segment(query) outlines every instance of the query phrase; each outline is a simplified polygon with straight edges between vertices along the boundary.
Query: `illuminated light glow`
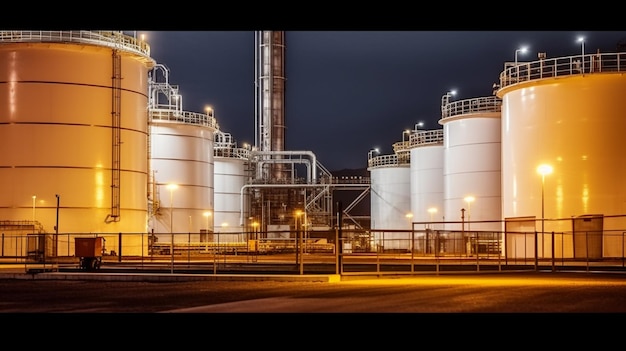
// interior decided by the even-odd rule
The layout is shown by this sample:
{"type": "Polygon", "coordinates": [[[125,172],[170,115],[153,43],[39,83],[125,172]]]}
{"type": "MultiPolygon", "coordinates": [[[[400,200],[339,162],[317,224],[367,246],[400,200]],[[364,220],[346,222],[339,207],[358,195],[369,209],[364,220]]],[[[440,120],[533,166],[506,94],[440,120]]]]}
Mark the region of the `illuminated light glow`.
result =
{"type": "Polygon", "coordinates": [[[11,60],[10,66],[11,66],[10,70],[9,95],[9,105],[10,115],[11,121],[15,119],[16,108],[17,104],[16,92],[17,82],[17,71],[16,67],[17,53],[12,51],[10,62],[11,60]]]}
{"type": "Polygon", "coordinates": [[[553,171],[553,167],[549,165],[545,164],[543,164],[537,167],[537,171],[540,175],[544,176],[552,173],[553,171]]]}
{"type": "Polygon", "coordinates": [[[464,200],[467,204],[468,208],[467,209],[467,223],[468,231],[470,230],[471,212],[471,203],[475,201],[475,197],[471,195],[469,195],[465,197],[464,200]]]}
{"type": "Polygon", "coordinates": [[[557,185],[556,190],[556,197],[555,204],[556,214],[558,218],[563,218],[567,215],[563,213],[564,211],[564,193],[562,185],[557,185]]]}
{"type": "Polygon", "coordinates": [[[589,184],[584,184],[583,187],[581,201],[582,199],[583,213],[589,213],[589,197],[590,199],[589,192],[589,184]]]}
{"type": "Polygon", "coordinates": [[[104,176],[103,171],[101,165],[97,165],[98,170],[96,171],[94,180],[95,184],[95,192],[94,196],[95,200],[95,206],[99,208],[104,206],[105,193],[104,176]]]}

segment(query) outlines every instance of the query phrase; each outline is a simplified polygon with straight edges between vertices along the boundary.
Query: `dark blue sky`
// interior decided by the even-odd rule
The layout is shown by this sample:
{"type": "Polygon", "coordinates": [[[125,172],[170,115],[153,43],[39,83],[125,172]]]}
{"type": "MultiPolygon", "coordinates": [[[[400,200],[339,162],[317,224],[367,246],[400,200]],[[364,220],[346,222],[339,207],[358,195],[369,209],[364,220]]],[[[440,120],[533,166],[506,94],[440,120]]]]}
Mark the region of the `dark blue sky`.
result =
{"type": "MultiPolygon", "coordinates": [[[[626,31],[286,31],[286,126],[285,149],[290,151],[303,150],[314,152],[321,163],[330,170],[366,168],[368,151],[377,146],[383,155],[393,153],[392,144],[402,139],[402,131],[423,120],[425,129],[439,129],[441,97],[450,90],[457,90],[454,100],[492,95],[492,84],[497,82],[506,62],[513,62],[517,48],[528,46],[528,52],[518,54],[518,61],[535,61],[539,52],[546,52],[547,58],[580,55],[583,48],[577,37],[585,36],[585,53],[617,51],[618,44],[626,39],[626,31]]],[[[255,47],[253,31],[137,31],[144,34],[151,47],[151,56],[170,70],[169,83],[179,86],[185,111],[203,112],[206,105],[213,106],[221,130],[231,134],[240,145],[254,142],[255,47]]]]}

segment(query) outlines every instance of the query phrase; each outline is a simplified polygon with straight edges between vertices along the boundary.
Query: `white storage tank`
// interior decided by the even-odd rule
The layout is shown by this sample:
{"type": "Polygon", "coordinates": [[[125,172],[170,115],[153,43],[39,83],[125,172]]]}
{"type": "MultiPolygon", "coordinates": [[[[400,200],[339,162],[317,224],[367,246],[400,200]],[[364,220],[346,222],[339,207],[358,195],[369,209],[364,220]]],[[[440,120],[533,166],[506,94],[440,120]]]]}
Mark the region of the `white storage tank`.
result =
{"type": "Polygon", "coordinates": [[[446,219],[452,222],[447,229],[455,230],[493,231],[498,232],[502,231],[501,214],[501,100],[495,96],[488,96],[451,102],[442,107],[442,118],[439,122],[443,127],[445,137],[443,177],[444,181],[444,211],[446,219]]]}
{"type": "MultiPolygon", "coordinates": [[[[147,220],[146,186],[148,179],[147,148],[147,72],[155,63],[149,56],[149,46],[144,42],[121,32],[103,31],[0,31],[0,146],[3,151],[0,157],[0,219],[11,221],[29,220],[39,222],[47,233],[53,233],[58,220],[58,233],[145,233],[147,220]]],[[[73,238],[61,235],[55,253],[61,256],[73,254],[73,238]]],[[[139,253],[141,248],[130,241],[141,241],[141,236],[128,235],[124,254],[139,253]]],[[[106,248],[116,248],[117,244],[108,239],[106,248]]]]}
{"type": "Polygon", "coordinates": [[[196,242],[207,241],[203,234],[212,224],[212,220],[207,214],[213,214],[214,178],[214,159],[213,152],[214,134],[217,129],[217,125],[212,115],[183,111],[150,109],[151,122],[150,126],[151,166],[157,191],[155,195],[158,206],[152,223],[154,232],[160,242],[171,242],[170,234],[174,234],[174,243],[196,242]]]}
{"type": "MultiPolygon", "coordinates": [[[[219,235],[219,242],[244,242],[248,240],[247,234],[253,226],[254,220],[258,223],[260,219],[249,219],[247,212],[249,200],[246,193],[242,197],[242,188],[247,184],[249,161],[250,149],[238,147],[230,134],[217,131],[215,135],[214,156],[214,218],[215,228],[212,228],[214,233],[219,235]],[[243,227],[240,222],[242,217],[244,220],[243,227]]],[[[218,241],[216,235],[213,235],[214,241],[218,241]]]]}
{"type": "Polygon", "coordinates": [[[410,233],[412,217],[408,216],[411,212],[410,205],[410,158],[407,152],[376,156],[368,159],[368,170],[370,174],[371,228],[374,232],[374,244],[385,250],[406,250],[410,248],[410,233]],[[395,233],[394,230],[402,230],[395,233]]]}
{"type": "MultiPolygon", "coordinates": [[[[585,216],[604,216],[604,222],[598,230],[603,233],[601,246],[603,257],[623,257],[622,234],[613,230],[625,228],[624,220],[609,217],[626,213],[626,154],[623,141],[626,128],[623,103],[626,92],[626,53],[598,54],[584,55],[582,64],[580,55],[528,62],[506,69],[500,75],[500,88],[496,94],[502,98],[502,183],[503,215],[505,219],[531,218],[534,222],[534,230],[547,233],[573,233],[575,219],[585,216]],[[551,165],[552,173],[541,175],[536,171],[541,164],[551,165]]],[[[582,232],[567,236],[556,236],[554,251],[556,257],[580,257],[575,251],[582,248],[574,246],[582,232]]],[[[548,236],[539,235],[538,257],[551,257],[552,246],[548,236]]]]}
{"type": "MultiPolygon", "coordinates": [[[[409,136],[410,158],[410,183],[411,197],[410,195],[411,210],[414,222],[442,222],[445,215],[443,208],[443,130],[416,130],[409,136]]],[[[417,227],[414,229],[423,229],[427,226],[432,229],[442,229],[440,224],[431,226],[422,223],[421,227],[417,227]]]]}

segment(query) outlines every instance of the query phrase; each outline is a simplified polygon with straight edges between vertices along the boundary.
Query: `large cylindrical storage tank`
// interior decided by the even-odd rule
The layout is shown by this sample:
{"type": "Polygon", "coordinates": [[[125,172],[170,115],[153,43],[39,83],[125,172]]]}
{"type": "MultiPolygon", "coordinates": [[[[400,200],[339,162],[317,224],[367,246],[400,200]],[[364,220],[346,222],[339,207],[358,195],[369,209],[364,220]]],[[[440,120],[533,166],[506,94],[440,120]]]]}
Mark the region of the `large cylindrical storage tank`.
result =
{"type": "MultiPolygon", "coordinates": [[[[149,56],[149,47],[144,42],[117,32],[65,31],[2,31],[0,35],[0,146],[3,150],[0,160],[0,219],[10,221],[32,220],[41,224],[45,232],[54,233],[58,221],[55,253],[62,256],[75,254],[73,238],[65,233],[125,233],[123,254],[141,253],[141,235],[129,235],[133,233],[145,233],[147,221],[147,203],[146,188],[148,180],[147,145],[147,72],[155,63],[149,56]]],[[[117,249],[119,236],[107,237],[106,248],[117,249]]]]}
{"type": "Polygon", "coordinates": [[[151,226],[159,242],[171,242],[173,234],[174,243],[199,242],[208,240],[201,234],[211,230],[213,226],[214,166],[213,146],[214,136],[217,126],[213,117],[204,114],[155,109],[150,111],[151,121],[150,127],[151,163],[156,189],[155,199],[158,205],[154,216],[151,220],[151,226]]]}
{"type": "Polygon", "coordinates": [[[494,96],[455,101],[448,104],[443,109],[444,114],[439,122],[443,126],[445,135],[443,176],[444,182],[444,211],[446,219],[451,222],[447,229],[459,231],[493,231],[502,232],[501,213],[501,100],[494,96]]]}
{"type": "MultiPolygon", "coordinates": [[[[428,239],[424,232],[417,233],[415,239],[415,248],[417,252],[428,253],[435,253],[435,240],[430,240],[434,234],[429,232],[443,229],[442,225],[429,222],[442,222],[444,218],[443,205],[443,129],[425,131],[417,130],[409,136],[410,150],[410,207],[414,222],[422,222],[413,229],[420,230],[427,230],[428,239]]],[[[437,252],[445,251],[443,247],[439,247],[437,252]]],[[[437,236],[441,239],[445,237],[437,236]]]]}
{"type": "Polygon", "coordinates": [[[552,257],[551,232],[564,233],[554,236],[554,257],[592,257],[585,246],[587,230],[576,231],[575,222],[577,218],[604,216],[592,233],[603,233],[599,238],[603,257],[623,257],[622,229],[626,227],[622,217],[609,217],[625,214],[626,208],[626,154],[623,142],[626,125],[623,103],[626,92],[625,53],[587,55],[581,70],[580,56],[541,60],[520,65],[519,74],[515,68],[506,69],[501,75],[499,95],[502,99],[502,182],[503,216],[506,220],[531,218],[533,226],[529,230],[538,230],[537,251],[539,257],[552,257]],[[539,174],[537,168],[544,164],[552,166],[552,173],[539,174]]]}
{"type": "Polygon", "coordinates": [[[444,217],[443,204],[443,129],[438,130],[418,131],[410,135],[409,140],[411,145],[410,154],[410,195],[411,210],[414,222],[442,222],[444,217]]]}
{"type": "Polygon", "coordinates": [[[384,155],[379,155],[368,160],[368,169],[370,176],[371,228],[374,232],[374,244],[385,250],[406,250],[410,248],[410,241],[411,217],[406,216],[411,213],[410,204],[410,172],[409,157],[403,153],[400,158],[398,154],[384,155]]]}
{"type": "Polygon", "coordinates": [[[246,192],[242,192],[249,176],[248,165],[250,149],[236,147],[229,134],[223,133],[216,133],[216,139],[214,151],[214,232],[213,241],[217,241],[219,235],[219,242],[244,242],[248,240],[247,234],[252,228],[256,228],[253,222],[259,223],[260,219],[248,218],[248,211],[249,203],[246,192]]]}

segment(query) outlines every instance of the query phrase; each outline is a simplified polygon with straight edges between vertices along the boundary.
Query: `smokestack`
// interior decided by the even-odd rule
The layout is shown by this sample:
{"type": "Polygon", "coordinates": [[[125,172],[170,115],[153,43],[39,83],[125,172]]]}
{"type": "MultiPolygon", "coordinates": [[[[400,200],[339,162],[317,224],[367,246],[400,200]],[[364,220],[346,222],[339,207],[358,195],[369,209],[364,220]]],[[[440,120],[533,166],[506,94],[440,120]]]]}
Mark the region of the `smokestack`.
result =
{"type": "MultiPolygon", "coordinates": [[[[285,147],[285,33],[281,31],[256,31],[255,36],[255,62],[256,87],[255,102],[256,107],[255,114],[255,145],[257,149],[264,152],[273,151],[284,151],[285,147]]],[[[263,179],[281,180],[286,176],[281,163],[262,163],[268,166],[261,171],[263,179]]],[[[264,158],[271,158],[271,155],[265,155],[264,158]]],[[[277,155],[275,159],[281,157],[277,155]]]]}

